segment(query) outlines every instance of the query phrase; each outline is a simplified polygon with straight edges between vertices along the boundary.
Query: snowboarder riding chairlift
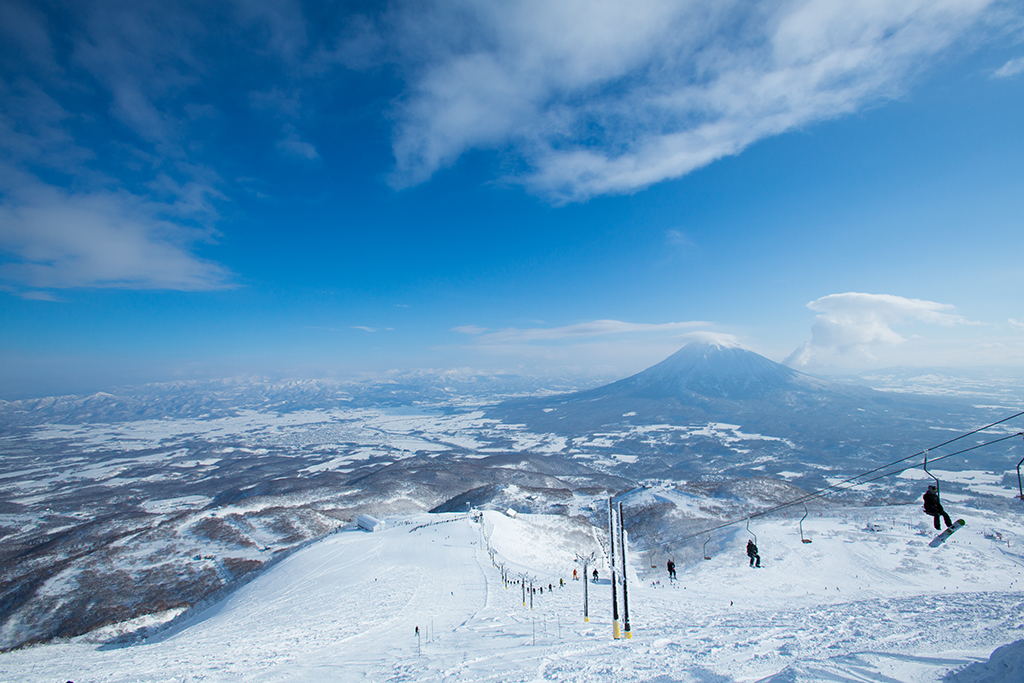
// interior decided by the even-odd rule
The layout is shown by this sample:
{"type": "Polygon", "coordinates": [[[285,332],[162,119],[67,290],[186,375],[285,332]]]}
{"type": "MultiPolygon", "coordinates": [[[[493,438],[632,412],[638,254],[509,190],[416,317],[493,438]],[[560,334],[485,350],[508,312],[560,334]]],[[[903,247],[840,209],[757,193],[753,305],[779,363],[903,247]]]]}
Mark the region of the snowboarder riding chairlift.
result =
{"type": "Polygon", "coordinates": [[[750,567],[755,567],[760,568],[760,558],[757,547],[752,540],[748,540],[746,551],[750,559],[750,567]]]}
{"type": "Polygon", "coordinates": [[[949,516],[944,510],[941,504],[938,491],[935,485],[929,485],[927,491],[923,496],[924,504],[923,509],[926,514],[933,516],[934,528],[937,530],[941,529],[940,516],[945,523],[947,528],[952,527],[952,522],[949,516]]]}

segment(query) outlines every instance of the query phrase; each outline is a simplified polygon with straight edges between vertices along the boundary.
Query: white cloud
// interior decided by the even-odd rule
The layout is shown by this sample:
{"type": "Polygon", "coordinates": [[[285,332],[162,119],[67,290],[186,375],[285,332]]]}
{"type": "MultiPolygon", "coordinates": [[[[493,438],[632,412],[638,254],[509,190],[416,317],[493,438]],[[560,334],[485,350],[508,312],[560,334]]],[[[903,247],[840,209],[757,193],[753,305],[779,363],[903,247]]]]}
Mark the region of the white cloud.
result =
{"type": "Polygon", "coordinates": [[[607,320],[554,328],[539,328],[490,331],[472,325],[452,330],[473,336],[472,343],[450,349],[463,362],[470,358],[475,366],[499,368],[527,374],[600,377],[602,381],[609,381],[636,373],[666,358],[688,343],[694,341],[712,342],[729,347],[739,346],[738,339],[730,334],[691,328],[710,324],[702,322],[643,324],[607,320]]]}
{"type": "Polygon", "coordinates": [[[1008,78],[1024,72],[1024,57],[1020,57],[1008,61],[1001,67],[993,73],[993,77],[998,78],[1008,78]]]}
{"type": "Polygon", "coordinates": [[[57,297],[48,292],[38,291],[28,291],[26,292],[19,292],[18,295],[22,298],[28,300],[45,301],[54,302],[61,301],[57,297]]]}
{"type": "Polygon", "coordinates": [[[1013,328],[1017,329],[1024,330],[1024,321],[1018,320],[1009,317],[1008,322],[1013,328]]]}
{"type": "Polygon", "coordinates": [[[399,3],[392,15],[389,39],[409,77],[409,90],[396,106],[394,185],[401,187],[421,182],[471,149],[513,150],[526,166],[511,179],[557,201],[575,201],[606,193],[624,193],[689,172],[722,157],[738,153],[757,140],[821,120],[833,118],[900,94],[910,79],[938,53],[981,30],[997,0],[849,0],[798,0],[752,4],[738,0],[688,0],[544,2],[540,0],[448,1],[433,4],[399,3]]]}
{"type": "MultiPolygon", "coordinates": [[[[231,274],[221,266],[198,257],[190,251],[195,243],[210,240],[210,231],[196,227],[189,227],[164,217],[194,210],[190,203],[202,201],[195,198],[184,207],[144,200],[130,194],[105,191],[74,194],[36,183],[29,187],[23,187],[0,204],[0,249],[14,257],[0,266],[0,281],[10,286],[39,290],[84,287],[145,289],[204,290],[230,287],[231,274]]],[[[32,298],[46,298],[45,294],[33,294],[32,298]]]]}
{"type": "Polygon", "coordinates": [[[709,331],[696,331],[677,336],[675,339],[681,341],[684,345],[693,342],[703,342],[716,344],[726,347],[742,347],[742,345],[736,336],[728,333],[709,331]]]}
{"type": "Polygon", "coordinates": [[[464,326],[459,326],[451,329],[451,331],[464,334],[473,335],[479,335],[487,332],[488,329],[473,325],[468,325],[464,326]]]}
{"type": "Polygon", "coordinates": [[[666,244],[671,247],[678,249],[688,249],[696,246],[696,242],[686,232],[676,229],[671,229],[666,232],[666,244]]]}
{"type": "Polygon", "coordinates": [[[954,313],[952,305],[891,295],[852,293],[827,295],[806,305],[809,309],[819,312],[812,323],[811,338],[792,353],[784,362],[789,365],[803,368],[836,364],[869,362],[875,359],[874,353],[876,349],[903,344],[908,340],[892,328],[895,324],[916,322],[944,326],[971,324],[968,320],[954,313]]]}
{"type": "Polygon", "coordinates": [[[278,149],[286,155],[311,161],[321,158],[314,145],[304,141],[293,131],[288,134],[286,138],[277,143],[278,149]]]}
{"type": "Polygon", "coordinates": [[[567,326],[548,328],[507,328],[495,331],[491,331],[475,326],[463,326],[451,330],[475,336],[475,341],[481,344],[521,344],[535,342],[545,342],[628,333],[660,333],[705,326],[710,324],[702,321],[676,322],[654,324],[632,323],[614,320],[597,320],[567,326]]]}

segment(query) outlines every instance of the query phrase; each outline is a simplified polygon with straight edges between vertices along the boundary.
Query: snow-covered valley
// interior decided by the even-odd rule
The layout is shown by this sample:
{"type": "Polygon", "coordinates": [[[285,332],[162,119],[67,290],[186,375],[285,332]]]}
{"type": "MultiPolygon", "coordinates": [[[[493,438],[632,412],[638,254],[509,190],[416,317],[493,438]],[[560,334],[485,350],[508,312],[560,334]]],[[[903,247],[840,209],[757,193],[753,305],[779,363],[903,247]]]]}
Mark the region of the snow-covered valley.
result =
{"type": "Polygon", "coordinates": [[[679,568],[679,580],[670,583],[663,567],[649,567],[644,554],[631,547],[628,597],[632,639],[612,640],[608,570],[599,559],[600,583],[589,584],[590,622],[583,622],[583,582],[572,580],[574,552],[604,551],[569,518],[485,512],[475,520],[467,515],[425,515],[397,520],[384,532],[345,531],[300,550],[211,608],[189,614],[147,641],[121,645],[100,645],[90,636],[0,654],[0,680],[146,681],[362,681],[819,681],[964,681],[998,647],[1024,638],[1024,526],[1021,519],[961,508],[969,524],[938,549],[928,548],[930,534],[916,506],[830,510],[803,522],[810,544],[801,543],[794,517],[763,520],[754,525],[766,567],[750,570],[742,549],[748,535],[743,525],[730,530],[722,552],[679,568]],[[500,562],[514,580],[523,573],[544,589],[524,608],[521,587],[503,584],[500,562]]]}

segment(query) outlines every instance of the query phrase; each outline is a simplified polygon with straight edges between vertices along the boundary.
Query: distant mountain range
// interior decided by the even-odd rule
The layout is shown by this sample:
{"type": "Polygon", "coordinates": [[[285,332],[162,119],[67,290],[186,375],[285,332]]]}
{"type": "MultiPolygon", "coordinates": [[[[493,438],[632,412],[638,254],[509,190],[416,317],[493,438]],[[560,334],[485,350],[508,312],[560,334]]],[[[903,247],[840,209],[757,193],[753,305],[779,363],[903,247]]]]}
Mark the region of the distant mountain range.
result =
{"type": "Polygon", "coordinates": [[[90,394],[68,395],[0,401],[0,428],[55,423],[69,424],[119,422],[153,419],[208,419],[235,415],[240,410],[276,411],[319,410],[335,408],[385,407],[418,405],[445,408],[479,405],[513,397],[569,391],[580,386],[581,382],[566,378],[535,378],[505,373],[487,373],[461,370],[421,371],[387,373],[359,380],[307,379],[272,379],[261,377],[245,377],[160,383],[112,388],[90,394]]]}

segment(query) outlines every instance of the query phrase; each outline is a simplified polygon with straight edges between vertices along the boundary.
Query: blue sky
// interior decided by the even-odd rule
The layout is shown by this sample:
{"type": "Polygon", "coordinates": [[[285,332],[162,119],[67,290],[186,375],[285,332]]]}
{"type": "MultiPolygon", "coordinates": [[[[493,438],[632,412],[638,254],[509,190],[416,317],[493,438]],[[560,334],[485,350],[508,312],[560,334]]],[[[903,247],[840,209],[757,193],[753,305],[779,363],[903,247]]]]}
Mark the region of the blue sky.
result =
{"type": "Polygon", "coordinates": [[[390,3],[212,2],[7,2],[0,13],[0,399],[84,390],[125,383],[256,374],[317,377],[424,368],[465,368],[535,373],[623,375],[643,369],[695,337],[732,341],[811,373],[828,374],[895,365],[1024,366],[1024,14],[1017,3],[992,1],[905,2],[798,0],[787,2],[394,2],[390,3]]]}

